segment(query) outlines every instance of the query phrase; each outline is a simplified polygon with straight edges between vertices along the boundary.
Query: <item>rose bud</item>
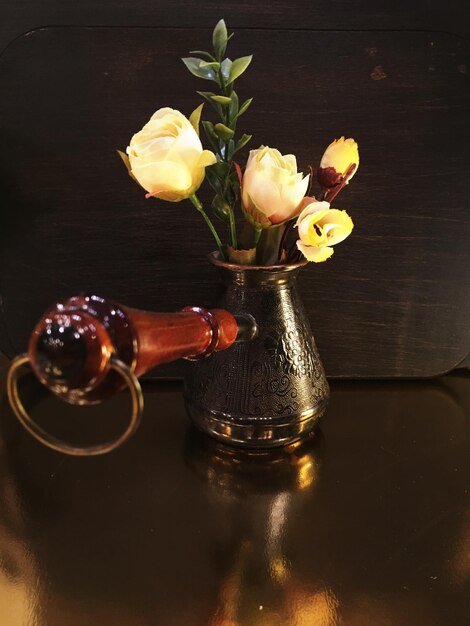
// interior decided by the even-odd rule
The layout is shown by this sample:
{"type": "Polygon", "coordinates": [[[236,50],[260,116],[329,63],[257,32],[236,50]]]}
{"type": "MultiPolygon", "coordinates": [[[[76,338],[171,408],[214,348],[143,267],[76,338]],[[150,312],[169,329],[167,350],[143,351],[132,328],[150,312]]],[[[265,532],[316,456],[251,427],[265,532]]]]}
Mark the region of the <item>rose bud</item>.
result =
{"type": "Polygon", "coordinates": [[[317,172],[317,179],[322,189],[329,189],[334,187],[344,180],[344,183],[348,183],[358,169],[359,161],[359,155],[358,146],[354,139],[351,138],[345,139],[344,136],[339,139],[332,142],[325,151],[321,160],[319,168],[317,172]]]}
{"type": "Polygon", "coordinates": [[[258,149],[250,152],[242,183],[242,204],[245,215],[248,221],[257,228],[266,228],[280,224],[297,216],[300,212],[300,205],[307,191],[309,180],[309,175],[303,177],[303,173],[298,173],[295,155],[283,155],[276,149],[262,146],[258,149]]]}
{"type": "Polygon", "coordinates": [[[130,173],[147,192],[147,196],[152,196],[168,201],[177,202],[187,198],[194,194],[200,186],[205,176],[205,167],[216,163],[216,156],[210,151],[204,150],[198,135],[189,120],[179,111],[167,107],[158,110],[141,130],[133,136],[126,151],[129,158],[130,173]]]}
{"type": "Polygon", "coordinates": [[[297,247],[308,261],[323,262],[333,255],[334,251],[332,247],[347,238],[352,232],[354,225],[348,214],[343,210],[331,209],[329,203],[324,201],[314,201],[303,209],[299,216],[295,226],[298,227],[299,239],[297,243],[297,247]]]}

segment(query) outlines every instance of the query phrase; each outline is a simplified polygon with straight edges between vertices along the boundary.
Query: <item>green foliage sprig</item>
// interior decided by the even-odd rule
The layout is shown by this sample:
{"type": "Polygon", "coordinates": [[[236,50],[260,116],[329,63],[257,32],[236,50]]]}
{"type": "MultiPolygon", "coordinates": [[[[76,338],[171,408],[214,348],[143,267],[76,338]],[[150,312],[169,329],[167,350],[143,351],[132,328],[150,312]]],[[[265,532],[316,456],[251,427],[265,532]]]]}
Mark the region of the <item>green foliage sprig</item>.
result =
{"type": "Polygon", "coordinates": [[[235,207],[240,197],[240,185],[237,173],[233,166],[233,159],[236,153],[248,144],[252,136],[244,133],[238,140],[236,136],[238,119],[247,111],[254,98],[248,98],[241,105],[234,87],[235,82],[249,66],[252,60],[252,55],[237,58],[233,61],[229,58],[224,58],[229,40],[234,36],[228,34],[225,22],[222,18],[214,29],[212,36],[213,52],[196,50],[190,52],[193,56],[182,59],[188,70],[196,77],[216,83],[219,93],[208,91],[196,92],[214,109],[221,121],[216,123],[206,120],[201,121],[207,138],[217,157],[217,163],[206,169],[206,177],[215,193],[211,206],[215,215],[229,225],[231,244],[234,249],[238,249],[235,215],[235,207]]]}

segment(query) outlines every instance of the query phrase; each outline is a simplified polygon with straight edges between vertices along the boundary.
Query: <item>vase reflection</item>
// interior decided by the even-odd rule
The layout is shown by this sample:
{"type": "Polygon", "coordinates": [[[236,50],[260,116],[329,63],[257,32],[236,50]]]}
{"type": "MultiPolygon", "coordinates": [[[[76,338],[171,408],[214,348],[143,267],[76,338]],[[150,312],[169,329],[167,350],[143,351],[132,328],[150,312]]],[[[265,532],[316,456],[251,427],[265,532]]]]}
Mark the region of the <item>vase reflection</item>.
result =
{"type": "Polygon", "coordinates": [[[247,624],[259,626],[332,626],[338,623],[338,602],[333,591],[317,581],[313,586],[306,583],[296,571],[296,560],[289,544],[292,523],[301,515],[303,502],[311,497],[319,478],[324,441],[320,431],[315,436],[276,451],[256,452],[230,448],[193,433],[188,437],[185,455],[187,462],[204,483],[216,521],[219,568],[221,578],[216,609],[208,622],[209,626],[242,626],[247,624]]]}

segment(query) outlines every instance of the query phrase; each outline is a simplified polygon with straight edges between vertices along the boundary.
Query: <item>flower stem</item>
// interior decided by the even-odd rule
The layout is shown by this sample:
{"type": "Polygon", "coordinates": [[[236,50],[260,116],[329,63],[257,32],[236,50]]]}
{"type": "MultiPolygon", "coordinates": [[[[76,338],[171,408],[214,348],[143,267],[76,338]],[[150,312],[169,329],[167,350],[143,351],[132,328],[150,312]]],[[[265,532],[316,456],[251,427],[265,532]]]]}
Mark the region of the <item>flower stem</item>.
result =
{"type": "Polygon", "coordinates": [[[287,222],[286,227],[282,235],[279,247],[278,255],[280,260],[282,258],[282,254],[283,248],[286,242],[287,238],[291,231],[294,225],[295,221],[295,219],[293,219],[287,222]]]}
{"type": "Polygon", "coordinates": [[[260,239],[263,229],[261,228],[255,228],[254,233],[253,243],[253,247],[257,247],[257,245],[260,239]]]}
{"type": "Polygon", "coordinates": [[[332,201],[347,184],[351,175],[355,170],[356,164],[352,163],[347,169],[343,175],[342,180],[335,187],[331,189],[326,191],[323,198],[331,204],[332,201]]]}
{"type": "Polygon", "coordinates": [[[189,196],[189,199],[195,207],[201,214],[206,222],[217,244],[222,260],[227,261],[226,256],[223,247],[222,243],[218,235],[212,222],[207,214],[204,210],[202,204],[195,193],[191,196],[189,196]]]}
{"type": "Polygon", "coordinates": [[[263,230],[261,239],[257,248],[257,262],[262,265],[276,265],[279,261],[279,246],[285,227],[283,223],[263,230]]]}
{"type": "Polygon", "coordinates": [[[233,206],[231,209],[229,212],[230,233],[231,237],[231,244],[234,249],[238,249],[238,245],[235,219],[233,206]]]}

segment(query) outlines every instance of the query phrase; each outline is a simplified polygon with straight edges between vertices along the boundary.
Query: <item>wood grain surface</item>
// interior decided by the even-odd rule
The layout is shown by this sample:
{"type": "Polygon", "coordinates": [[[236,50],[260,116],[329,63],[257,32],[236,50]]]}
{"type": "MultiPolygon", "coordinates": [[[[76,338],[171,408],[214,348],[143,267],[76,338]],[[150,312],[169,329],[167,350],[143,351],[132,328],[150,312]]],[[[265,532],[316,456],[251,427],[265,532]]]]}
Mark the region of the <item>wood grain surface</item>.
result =
{"type": "MultiPolygon", "coordinates": [[[[361,147],[361,167],[352,184],[339,196],[336,207],[349,209],[357,228],[328,264],[306,267],[301,278],[304,298],[327,373],[331,377],[402,377],[433,376],[459,365],[470,351],[470,245],[469,177],[470,43],[456,35],[438,32],[242,29],[237,30],[232,56],[254,52],[253,68],[239,81],[239,95],[256,98],[241,124],[243,131],[254,133],[253,148],[263,143],[297,155],[301,169],[316,164],[329,140],[340,135],[355,136],[361,147]]],[[[92,291],[133,307],[170,312],[189,304],[213,306],[217,301],[218,278],[204,257],[214,247],[203,223],[189,203],[171,204],[145,199],[142,191],[128,177],[114,150],[125,148],[131,135],[160,107],[170,105],[188,114],[199,103],[194,90],[204,88],[200,81],[188,75],[178,58],[208,40],[209,28],[48,27],[15,39],[0,56],[0,191],[2,202],[0,233],[1,251],[0,284],[2,301],[0,349],[9,355],[25,349],[29,333],[40,315],[52,302],[81,291],[92,291]]],[[[180,363],[158,369],[158,376],[181,376],[180,363]]]]}
{"type": "Polygon", "coordinates": [[[470,38],[470,6],[467,0],[421,0],[417,3],[406,0],[299,0],[271,0],[267,2],[254,2],[250,0],[201,0],[197,2],[185,0],[109,0],[98,2],[94,0],[16,0],[0,2],[0,50],[10,43],[13,39],[39,27],[50,26],[120,26],[139,27],[210,28],[223,16],[231,28],[279,29],[354,30],[406,30],[450,32],[470,38]]]}

